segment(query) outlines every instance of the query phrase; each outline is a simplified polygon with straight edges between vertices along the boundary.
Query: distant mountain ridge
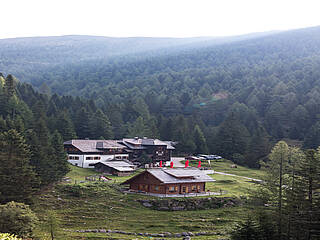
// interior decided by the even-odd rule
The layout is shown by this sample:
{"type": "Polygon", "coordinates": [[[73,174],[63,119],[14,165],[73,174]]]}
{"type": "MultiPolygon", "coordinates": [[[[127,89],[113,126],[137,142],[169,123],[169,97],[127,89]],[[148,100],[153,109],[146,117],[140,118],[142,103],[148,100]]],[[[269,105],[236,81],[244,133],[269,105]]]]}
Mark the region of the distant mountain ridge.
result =
{"type": "Polygon", "coordinates": [[[138,37],[120,38],[96,36],[74,35],[46,37],[34,37],[18,38],[0,39],[0,70],[5,73],[10,73],[14,74],[23,81],[31,81],[27,74],[31,71],[38,71],[44,67],[52,67],[61,64],[67,64],[93,60],[107,60],[121,56],[128,56],[133,54],[143,56],[145,52],[150,56],[156,56],[160,54],[176,53],[183,50],[215,45],[247,39],[255,38],[272,34],[276,32],[269,32],[267,33],[256,33],[231,37],[204,37],[182,38],[166,38],[138,37]]]}

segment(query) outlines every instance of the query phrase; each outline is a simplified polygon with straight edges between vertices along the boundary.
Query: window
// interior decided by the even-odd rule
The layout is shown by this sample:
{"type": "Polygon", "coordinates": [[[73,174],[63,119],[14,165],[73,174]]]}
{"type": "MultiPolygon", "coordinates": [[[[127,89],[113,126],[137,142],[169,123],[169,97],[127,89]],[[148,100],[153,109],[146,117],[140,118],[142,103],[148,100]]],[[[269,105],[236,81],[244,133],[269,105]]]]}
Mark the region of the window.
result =
{"type": "Polygon", "coordinates": [[[174,186],[170,186],[169,188],[169,192],[175,192],[175,187],[174,186]]]}
{"type": "Polygon", "coordinates": [[[77,156],[69,156],[69,160],[79,160],[79,157],[77,156]]]}
{"type": "Polygon", "coordinates": [[[182,188],[182,192],[184,192],[185,194],[186,190],[186,186],[183,186],[182,188]]]}
{"type": "Polygon", "coordinates": [[[155,191],[159,191],[159,186],[155,186],[154,190],[155,188],[155,191]]]}
{"type": "Polygon", "coordinates": [[[193,185],[192,187],[192,191],[196,191],[197,189],[197,185],[193,185]]]}
{"type": "Polygon", "coordinates": [[[93,157],[86,157],[86,160],[93,160],[93,157]]]}
{"type": "Polygon", "coordinates": [[[96,165],[92,163],[87,166],[92,166],[96,165]]]}
{"type": "Polygon", "coordinates": [[[94,157],[94,160],[100,160],[102,158],[100,157],[94,157]]]}
{"type": "Polygon", "coordinates": [[[156,155],[159,156],[163,156],[163,151],[156,151],[156,155]]]}

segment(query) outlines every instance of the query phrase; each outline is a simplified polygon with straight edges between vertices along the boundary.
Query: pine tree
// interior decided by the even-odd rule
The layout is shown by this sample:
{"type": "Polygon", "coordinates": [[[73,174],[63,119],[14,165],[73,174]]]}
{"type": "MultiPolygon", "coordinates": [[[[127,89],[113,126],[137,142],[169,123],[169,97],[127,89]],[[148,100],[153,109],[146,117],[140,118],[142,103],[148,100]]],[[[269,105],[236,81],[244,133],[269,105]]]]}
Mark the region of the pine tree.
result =
{"type": "Polygon", "coordinates": [[[95,113],[91,118],[90,123],[90,127],[89,125],[90,130],[90,134],[89,136],[94,139],[100,138],[101,137],[105,139],[112,139],[113,137],[112,128],[109,120],[105,114],[99,109],[95,113]]]}
{"type": "Polygon", "coordinates": [[[26,202],[30,201],[32,195],[38,186],[38,179],[35,173],[30,165],[30,161],[31,153],[29,147],[26,143],[22,135],[15,130],[13,129],[8,131],[0,134],[0,162],[1,160],[0,169],[0,202],[5,203],[5,202],[14,201],[26,202]]]}
{"type": "Polygon", "coordinates": [[[89,112],[83,107],[76,112],[75,123],[76,135],[81,139],[89,138],[91,134],[90,131],[90,119],[89,112]]]}
{"type": "Polygon", "coordinates": [[[217,137],[218,145],[218,152],[222,155],[227,158],[232,158],[233,154],[237,153],[242,155],[246,152],[250,135],[248,131],[244,125],[238,120],[232,112],[229,115],[221,125],[218,132],[217,137]]]}
{"type": "Polygon", "coordinates": [[[269,159],[266,163],[262,163],[262,165],[266,170],[267,174],[264,180],[264,184],[259,186],[256,196],[265,204],[276,207],[273,209],[277,214],[277,220],[278,238],[283,240],[284,234],[284,208],[285,190],[285,186],[288,186],[290,182],[288,176],[290,163],[289,160],[289,148],[287,144],[283,141],[279,141],[273,148],[269,155],[269,159]]]}
{"type": "Polygon", "coordinates": [[[53,172],[54,174],[53,181],[57,181],[59,180],[63,177],[70,171],[69,164],[67,160],[67,155],[65,151],[64,150],[63,144],[63,140],[61,136],[57,130],[53,133],[53,134],[51,138],[51,142],[53,149],[53,153],[51,159],[53,163],[53,172]]]}
{"type": "Polygon", "coordinates": [[[199,154],[201,153],[205,154],[208,153],[208,149],[207,145],[206,140],[202,131],[198,125],[195,125],[193,134],[194,138],[194,142],[196,146],[195,152],[199,154]]]}
{"type": "Polygon", "coordinates": [[[234,240],[262,240],[262,237],[259,231],[259,229],[258,224],[251,218],[253,217],[248,217],[245,222],[240,223],[236,228],[231,234],[231,239],[234,240]]]}
{"type": "Polygon", "coordinates": [[[301,204],[300,212],[301,214],[297,220],[298,225],[302,226],[305,236],[305,240],[315,239],[320,236],[319,225],[320,227],[320,197],[314,193],[320,188],[320,152],[312,149],[310,149],[305,151],[305,158],[300,162],[298,167],[299,181],[300,193],[302,193],[301,204]]]}
{"type": "Polygon", "coordinates": [[[74,128],[74,126],[68,112],[65,110],[63,111],[61,111],[58,115],[55,124],[55,129],[57,129],[60,133],[62,135],[63,141],[71,140],[76,138],[76,134],[74,128]]]}

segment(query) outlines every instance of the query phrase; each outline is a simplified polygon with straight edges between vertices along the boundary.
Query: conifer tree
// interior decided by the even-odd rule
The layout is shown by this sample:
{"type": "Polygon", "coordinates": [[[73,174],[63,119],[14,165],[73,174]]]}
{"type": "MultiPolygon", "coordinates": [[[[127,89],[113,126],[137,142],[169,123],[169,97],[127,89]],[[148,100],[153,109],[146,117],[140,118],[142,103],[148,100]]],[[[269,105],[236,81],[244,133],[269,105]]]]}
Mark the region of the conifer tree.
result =
{"type": "Polygon", "coordinates": [[[194,142],[196,146],[195,152],[199,154],[199,153],[203,153],[204,154],[208,153],[208,149],[207,145],[206,140],[202,131],[198,125],[195,125],[193,134],[194,138],[194,142]]]}
{"type": "Polygon", "coordinates": [[[5,203],[11,201],[15,201],[26,202],[30,201],[32,195],[38,186],[38,179],[35,173],[30,165],[30,161],[31,153],[29,147],[26,143],[22,135],[15,130],[13,129],[8,131],[0,134],[0,183],[0,202],[5,203]]]}
{"type": "Polygon", "coordinates": [[[61,180],[61,178],[65,176],[70,170],[68,161],[67,160],[67,155],[65,151],[64,150],[63,144],[63,140],[61,136],[57,130],[53,133],[53,134],[51,138],[51,142],[53,150],[53,153],[51,157],[51,161],[53,162],[53,170],[54,175],[53,177],[53,181],[61,180]]]}
{"type": "Polygon", "coordinates": [[[58,114],[55,125],[55,129],[57,129],[61,135],[63,139],[63,141],[71,140],[76,138],[76,134],[74,128],[74,126],[70,117],[67,111],[65,110],[63,111],[62,111],[58,114]]]}
{"type": "Polygon", "coordinates": [[[112,139],[113,137],[112,128],[109,120],[105,114],[99,109],[95,113],[91,118],[90,123],[90,127],[89,125],[90,130],[90,134],[89,136],[94,139],[96,139],[102,137],[105,139],[112,139]]]}

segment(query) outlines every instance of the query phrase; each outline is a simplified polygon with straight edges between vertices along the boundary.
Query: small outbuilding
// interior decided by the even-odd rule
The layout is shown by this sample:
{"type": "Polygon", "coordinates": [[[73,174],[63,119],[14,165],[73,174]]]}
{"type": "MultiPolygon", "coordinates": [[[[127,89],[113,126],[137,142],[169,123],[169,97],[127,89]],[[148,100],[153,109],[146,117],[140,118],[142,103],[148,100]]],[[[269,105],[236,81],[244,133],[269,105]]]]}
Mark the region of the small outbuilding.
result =
{"type": "Polygon", "coordinates": [[[95,164],[94,166],[96,170],[96,171],[110,174],[118,176],[127,176],[131,174],[135,171],[135,167],[133,164],[123,161],[109,161],[105,162],[100,162],[95,164]]]}
{"type": "Polygon", "coordinates": [[[183,168],[179,169],[165,169],[159,168],[157,169],[149,169],[137,175],[121,184],[128,184],[130,185],[129,189],[133,191],[139,191],[152,193],[159,194],[180,194],[197,193],[201,193],[205,192],[205,183],[216,181],[202,171],[198,169],[183,168]]]}

